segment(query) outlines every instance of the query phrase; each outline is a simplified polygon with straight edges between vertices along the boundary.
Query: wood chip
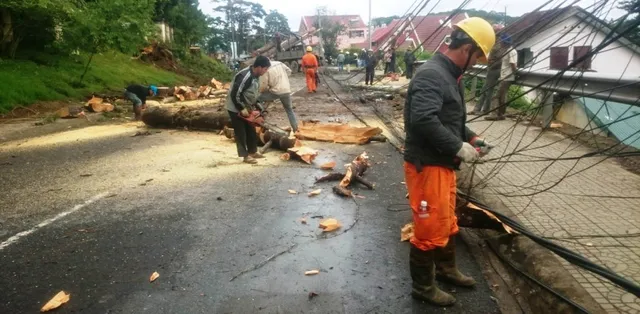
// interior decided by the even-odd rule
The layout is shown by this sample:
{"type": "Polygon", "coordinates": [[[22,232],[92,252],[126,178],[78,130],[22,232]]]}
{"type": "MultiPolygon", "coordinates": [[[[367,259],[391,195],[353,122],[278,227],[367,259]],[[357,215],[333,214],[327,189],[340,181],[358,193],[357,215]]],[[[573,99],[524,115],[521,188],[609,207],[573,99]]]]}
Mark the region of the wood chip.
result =
{"type": "Polygon", "coordinates": [[[298,192],[294,190],[291,189],[287,191],[289,192],[287,193],[292,194],[298,194],[298,192]]]}
{"type": "Polygon", "coordinates": [[[319,227],[319,228],[323,229],[323,232],[330,232],[336,230],[341,227],[340,223],[334,218],[330,218],[320,222],[319,227]]]}
{"type": "Polygon", "coordinates": [[[333,170],[335,168],[336,164],[336,162],[335,161],[332,161],[325,163],[320,166],[321,169],[326,170],[333,170]]]}
{"type": "Polygon", "coordinates": [[[310,275],[315,275],[319,273],[319,270],[308,270],[310,271],[306,271],[305,274],[305,275],[309,276],[310,275]]]}
{"type": "Polygon", "coordinates": [[[70,299],[70,294],[65,293],[64,291],[61,291],[57,294],[51,299],[41,308],[41,312],[45,312],[53,310],[59,307],[63,304],[68,302],[70,299]]]}
{"type": "Polygon", "coordinates": [[[319,189],[312,191],[308,193],[308,196],[315,196],[321,194],[322,190],[323,189],[319,189]]]}
{"type": "Polygon", "coordinates": [[[156,280],[160,276],[158,272],[153,272],[155,273],[152,273],[150,277],[149,282],[152,282],[156,280]]]}
{"type": "Polygon", "coordinates": [[[300,221],[302,224],[307,224],[307,222],[306,218],[301,218],[300,221]]]}

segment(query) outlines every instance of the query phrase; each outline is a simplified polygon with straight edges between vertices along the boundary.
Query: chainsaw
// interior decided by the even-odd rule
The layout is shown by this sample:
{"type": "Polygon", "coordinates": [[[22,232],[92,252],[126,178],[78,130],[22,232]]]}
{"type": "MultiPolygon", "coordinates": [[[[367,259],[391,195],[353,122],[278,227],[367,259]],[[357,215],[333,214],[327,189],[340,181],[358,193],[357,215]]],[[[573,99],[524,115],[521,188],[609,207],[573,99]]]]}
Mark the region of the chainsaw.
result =
{"type": "Polygon", "coordinates": [[[242,116],[241,113],[238,113],[238,117],[246,121],[251,125],[255,127],[260,127],[275,133],[278,133],[286,136],[290,133],[276,126],[265,121],[265,117],[269,112],[263,107],[261,103],[256,103],[257,110],[253,110],[249,112],[249,116],[247,117],[242,116]]]}

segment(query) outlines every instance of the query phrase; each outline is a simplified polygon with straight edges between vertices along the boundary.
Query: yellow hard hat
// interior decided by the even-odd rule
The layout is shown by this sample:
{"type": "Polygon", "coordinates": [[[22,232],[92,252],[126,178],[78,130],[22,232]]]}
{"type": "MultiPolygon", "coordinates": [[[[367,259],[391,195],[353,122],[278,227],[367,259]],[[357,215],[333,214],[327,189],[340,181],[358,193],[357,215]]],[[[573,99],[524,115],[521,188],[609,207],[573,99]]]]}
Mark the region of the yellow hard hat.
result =
{"type": "Polygon", "coordinates": [[[471,17],[461,21],[455,25],[457,27],[466,33],[477,45],[482,51],[484,55],[484,61],[488,56],[493,47],[496,39],[494,30],[491,24],[485,20],[481,18],[477,17],[471,17]]]}
{"type": "Polygon", "coordinates": [[[311,46],[307,46],[306,49],[307,52],[312,52],[312,50],[313,50],[311,46]]]}

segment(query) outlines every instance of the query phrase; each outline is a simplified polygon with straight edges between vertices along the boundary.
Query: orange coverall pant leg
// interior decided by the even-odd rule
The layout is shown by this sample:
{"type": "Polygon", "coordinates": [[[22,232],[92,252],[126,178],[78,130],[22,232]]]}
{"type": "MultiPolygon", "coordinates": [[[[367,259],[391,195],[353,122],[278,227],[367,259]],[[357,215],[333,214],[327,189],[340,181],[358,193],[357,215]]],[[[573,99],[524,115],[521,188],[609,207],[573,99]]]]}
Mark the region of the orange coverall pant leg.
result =
{"type": "Polygon", "coordinates": [[[456,191],[456,175],[454,170],[443,167],[435,166],[425,166],[419,174],[416,169],[416,167],[412,164],[405,161],[404,166],[406,184],[409,192],[409,200],[412,210],[414,225],[414,235],[409,241],[418,248],[425,251],[446,246],[450,236],[457,234],[459,230],[455,213],[456,191]],[[427,208],[428,218],[423,218],[419,217],[421,200],[427,201],[427,208]]]}
{"type": "Polygon", "coordinates": [[[306,83],[308,88],[308,92],[312,92],[316,90],[315,75],[315,69],[311,68],[307,68],[305,71],[306,75],[306,83]]]}

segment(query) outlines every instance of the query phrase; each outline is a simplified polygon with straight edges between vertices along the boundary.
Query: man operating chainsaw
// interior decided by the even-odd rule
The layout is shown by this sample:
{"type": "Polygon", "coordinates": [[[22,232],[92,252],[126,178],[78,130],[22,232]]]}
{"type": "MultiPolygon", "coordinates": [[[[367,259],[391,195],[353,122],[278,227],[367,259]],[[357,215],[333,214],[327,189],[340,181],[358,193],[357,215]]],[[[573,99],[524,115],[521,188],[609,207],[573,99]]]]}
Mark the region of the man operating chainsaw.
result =
{"type": "Polygon", "coordinates": [[[259,94],[259,77],[266,73],[271,65],[270,60],[264,56],[258,56],[252,65],[240,71],[235,75],[231,91],[227,97],[226,105],[234,131],[235,140],[237,146],[238,156],[243,158],[243,162],[251,164],[257,163],[256,158],[262,158],[263,156],[257,152],[257,135],[254,127],[246,119],[251,117],[252,106],[256,105],[259,94]]]}

